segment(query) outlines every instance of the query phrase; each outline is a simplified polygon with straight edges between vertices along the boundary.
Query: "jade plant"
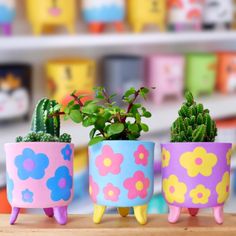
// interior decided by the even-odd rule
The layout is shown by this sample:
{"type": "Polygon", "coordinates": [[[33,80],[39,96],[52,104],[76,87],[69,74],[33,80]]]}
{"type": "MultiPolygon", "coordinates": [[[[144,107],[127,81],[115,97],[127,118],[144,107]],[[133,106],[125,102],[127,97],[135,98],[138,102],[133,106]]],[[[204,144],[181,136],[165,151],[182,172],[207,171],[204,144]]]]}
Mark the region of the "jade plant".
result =
{"type": "Polygon", "coordinates": [[[116,96],[115,94],[109,95],[103,87],[95,87],[95,99],[86,101],[84,104],[82,101],[84,96],[78,96],[74,93],[70,94],[73,98],[66,107],[63,112],[58,111],[58,106],[54,106],[54,112],[49,115],[53,116],[64,115],[64,119],[66,120],[70,119],[76,123],[81,123],[85,127],[91,127],[89,145],[92,145],[104,140],[134,140],[138,139],[143,131],[148,133],[149,129],[148,125],[142,122],[142,118],[151,118],[151,113],[137,101],[140,97],[144,99],[146,98],[149,92],[149,88],[142,87],[139,89],[131,88],[124,93],[122,100],[126,108],[119,107],[113,100],[116,96]]]}
{"type": "Polygon", "coordinates": [[[20,136],[16,138],[16,142],[61,142],[70,143],[71,141],[71,137],[70,135],[65,133],[61,135],[60,134],[60,116],[51,116],[50,114],[54,112],[56,108],[57,113],[58,111],[59,113],[60,105],[54,100],[50,100],[46,98],[44,98],[40,100],[36,106],[33,114],[32,119],[31,131],[24,137],[20,136]]]}
{"type": "Polygon", "coordinates": [[[193,96],[191,92],[186,92],[185,96],[186,100],[183,104],[181,108],[178,112],[179,116],[173,124],[171,130],[171,142],[214,142],[217,135],[217,130],[215,121],[211,117],[208,109],[204,109],[204,106],[195,102],[193,96]]]}

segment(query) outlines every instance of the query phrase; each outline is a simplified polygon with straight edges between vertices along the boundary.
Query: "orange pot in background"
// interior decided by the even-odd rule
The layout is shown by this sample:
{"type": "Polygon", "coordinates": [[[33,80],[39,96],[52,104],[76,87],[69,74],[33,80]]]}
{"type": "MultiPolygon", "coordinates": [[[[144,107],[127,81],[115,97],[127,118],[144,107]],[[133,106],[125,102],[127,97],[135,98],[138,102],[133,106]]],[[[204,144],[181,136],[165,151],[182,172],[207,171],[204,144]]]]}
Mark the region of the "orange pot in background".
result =
{"type": "Polygon", "coordinates": [[[217,87],[219,91],[226,94],[227,93],[229,93],[236,92],[236,53],[219,53],[218,58],[219,56],[218,65],[218,72],[217,87]]]}
{"type": "Polygon", "coordinates": [[[0,189],[0,197],[1,201],[0,208],[0,213],[3,214],[7,214],[11,213],[11,207],[9,203],[8,202],[7,197],[7,193],[6,188],[2,188],[4,189],[0,189]]]}

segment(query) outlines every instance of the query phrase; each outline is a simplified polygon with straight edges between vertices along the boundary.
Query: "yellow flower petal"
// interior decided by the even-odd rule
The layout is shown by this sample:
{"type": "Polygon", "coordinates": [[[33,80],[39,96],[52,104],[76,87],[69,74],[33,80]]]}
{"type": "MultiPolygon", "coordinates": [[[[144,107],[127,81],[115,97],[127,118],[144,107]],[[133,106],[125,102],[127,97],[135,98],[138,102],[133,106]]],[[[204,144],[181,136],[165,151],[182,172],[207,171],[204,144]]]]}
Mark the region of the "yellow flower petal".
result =
{"type": "Polygon", "coordinates": [[[190,197],[192,198],[192,202],[195,204],[204,204],[208,203],[208,200],[211,194],[211,191],[203,185],[199,184],[201,185],[197,185],[196,188],[190,191],[190,197]]]}
{"type": "Polygon", "coordinates": [[[230,165],[231,163],[232,149],[229,149],[226,156],[227,160],[227,165],[230,165]]]}
{"type": "Polygon", "coordinates": [[[222,178],[221,182],[218,183],[216,187],[216,191],[218,195],[217,203],[218,202],[220,204],[224,203],[228,198],[229,197],[230,183],[230,176],[229,172],[225,172],[222,178]]]}
{"type": "Polygon", "coordinates": [[[179,203],[183,203],[185,200],[185,195],[187,191],[187,187],[184,183],[180,182],[179,181],[177,176],[173,175],[170,175],[168,179],[164,179],[163,182],[163,190],[165,194],[166,200],[170,203],[175,203],[173,202],[179,203]]]}
{"type": "Polygon", "coordinates": [[[162,150],[162,167],[164,168],[169,166],[171,156],[169,151],[164,148],[162,150]]]}
{"type": "Polygon", "coordinates": [[[207,153],[205,149],[201,147],[196,147],[193,152],[187,152],[181,155],[180,160],[180,164],[186,169],[188,174],[190,177],[194,177],[200,174],[204,176],[209,176],[212,174],[212,170],[215,165],[216,165],[217,161],[217,157],[215,154],[211,153],[207,153]]]}

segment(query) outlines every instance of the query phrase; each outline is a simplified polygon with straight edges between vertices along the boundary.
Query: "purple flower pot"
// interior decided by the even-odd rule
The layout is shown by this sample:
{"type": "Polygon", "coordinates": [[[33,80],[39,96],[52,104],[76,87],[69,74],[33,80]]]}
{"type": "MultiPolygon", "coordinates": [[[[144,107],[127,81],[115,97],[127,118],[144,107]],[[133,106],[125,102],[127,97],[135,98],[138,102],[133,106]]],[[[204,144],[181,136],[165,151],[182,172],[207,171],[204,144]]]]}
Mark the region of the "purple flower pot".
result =
{"type": "Polygon", "coordinates": [[[223,206],[229,195],[230,185],[230,162],[232,149],[232,145],[228,143],[170,143],[162,145],[162,177],[163,181],[162,186],[163,190],[163,194],[170,208],[169,219],[170,224],[178,221],[180,214],[182,208],[188,208],[191,215],[194,216],[198,213],[198,208],[213,208],[215,218],[216,222],[220,224],[223,223],[223,206]]]}

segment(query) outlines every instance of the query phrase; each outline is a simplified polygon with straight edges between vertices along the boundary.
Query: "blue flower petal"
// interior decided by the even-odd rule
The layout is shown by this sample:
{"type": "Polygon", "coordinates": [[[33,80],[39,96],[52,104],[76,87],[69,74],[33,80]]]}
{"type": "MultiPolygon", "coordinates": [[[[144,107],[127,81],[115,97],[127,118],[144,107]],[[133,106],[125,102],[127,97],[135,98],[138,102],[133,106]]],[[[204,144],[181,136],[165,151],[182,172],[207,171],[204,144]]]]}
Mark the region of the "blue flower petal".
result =
{"type": "Polygon", "coordinates": [[[14,189],[14,183],[12,179],[11,180],[8,174],[7,175],[7,195],[9,203],[13,202],[12,201],[12,193],[14,189]]]}
{"type": "Polygon", "coordinates": [[[64,160],[66,160],[70,161],[71,160],[72,150],[69,144],[68,144],[61,150],[61,154],[63,155],[64,160]]]}
{"type": "Polygon", "coordinates": [[[29,203],[32,203],[33,201],[33,194],[34,196],[33,192],[29,191],[31,190],[25,189],[26,190],[22,191],[22,201],[29,203]]]}

